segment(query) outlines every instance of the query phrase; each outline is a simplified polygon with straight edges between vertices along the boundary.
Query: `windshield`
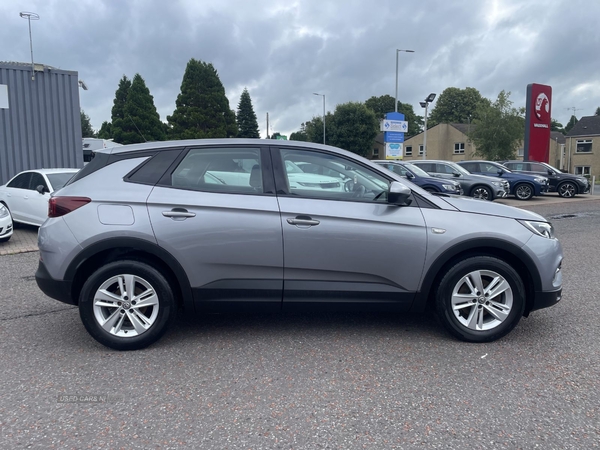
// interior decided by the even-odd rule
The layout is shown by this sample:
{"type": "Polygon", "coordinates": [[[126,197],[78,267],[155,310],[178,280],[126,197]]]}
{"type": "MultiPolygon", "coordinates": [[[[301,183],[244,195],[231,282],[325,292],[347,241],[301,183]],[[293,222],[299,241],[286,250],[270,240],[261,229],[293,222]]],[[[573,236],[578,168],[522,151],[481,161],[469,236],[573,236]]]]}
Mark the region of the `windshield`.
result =
{"type": "Polygon", "coordinates": [[[420,177],[431,177],[429,174],[422,169],[415,165],[410,163],[405,163],[404,166],[414,174],[420,177]]]}
{"type": "Polygon", "coordinates": [[[66,172],[62,173],[50,173],[46,175],[50,182],[54,191],[61,189],[75,174],[75,172],[66,172]]]}

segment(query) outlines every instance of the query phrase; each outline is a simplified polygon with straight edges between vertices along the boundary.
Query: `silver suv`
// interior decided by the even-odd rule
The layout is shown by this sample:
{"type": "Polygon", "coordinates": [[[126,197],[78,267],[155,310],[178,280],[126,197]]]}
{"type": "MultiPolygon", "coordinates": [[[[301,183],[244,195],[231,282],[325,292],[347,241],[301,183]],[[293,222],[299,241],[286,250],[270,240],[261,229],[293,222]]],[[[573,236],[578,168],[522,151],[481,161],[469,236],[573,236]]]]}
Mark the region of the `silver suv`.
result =
{"type": "Polygon", "coordinates": [[[36,275],[38,286],[50,297],[79,306],[81,320],[91,335],[104,345],[121,350],[142,348],[158,340],[172,323],[179,307],[195,313],[226,311],[361,310],[407,312],[424,311],[430,302],[446,327],[455,337],[472,342],[486,342],[502,337],[532,311],[555,304],[562,298],[562,250],[550,223],[535,213],[474,199],[432,195],[398,175],[352,153],[324,145],[295,142],[226,139],[146,143],[101,150],[62,190],[55,192],[49,202],[49,217],[39,230],[40,263],[36,275]]]}

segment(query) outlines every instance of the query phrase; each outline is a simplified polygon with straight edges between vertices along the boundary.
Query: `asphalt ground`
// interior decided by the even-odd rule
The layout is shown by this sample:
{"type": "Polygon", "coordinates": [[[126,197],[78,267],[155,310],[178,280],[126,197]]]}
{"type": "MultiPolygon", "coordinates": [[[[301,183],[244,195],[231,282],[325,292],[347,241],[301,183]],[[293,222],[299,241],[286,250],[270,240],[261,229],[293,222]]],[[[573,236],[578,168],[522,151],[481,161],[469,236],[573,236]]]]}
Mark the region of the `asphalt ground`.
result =
{"type": "Polygon", "coordinates": [[[490,344],[466,344],[451,338],[431,316],[380,314],[216,315],[195,319],[180,315],[173,330],[154,346],[138,352],[116,352],[102,347],[89,336],[80,322],[77,309],[44,297],[33,279],[39,253],[33,252],[1,256],[0,327],[0,448],[200,448],[204,449],[435,448],[463,449],[490,448],[589,449],[600,444],[600,374],[598,299],[600,292],[600,200],[519,205],[551,218],[565,251],[563,300],[556,306],[530,314],[509,336],[490,344]]]}

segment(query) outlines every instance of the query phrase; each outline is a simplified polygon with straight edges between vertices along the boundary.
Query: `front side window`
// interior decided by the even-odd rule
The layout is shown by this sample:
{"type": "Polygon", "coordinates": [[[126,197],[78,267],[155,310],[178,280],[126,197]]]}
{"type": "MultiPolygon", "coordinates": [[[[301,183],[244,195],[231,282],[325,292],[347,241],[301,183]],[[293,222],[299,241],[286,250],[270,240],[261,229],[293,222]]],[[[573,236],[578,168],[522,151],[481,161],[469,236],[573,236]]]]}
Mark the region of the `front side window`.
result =
{"type": "Polygon", "coordinates": [[[31,173],[31,177],[29,189],[32,190],[37,190],[37,187],[41,185],[43,187],[43,191],[45,192],[49,192],[47,184],[42,175],[36,172],[31,173]]]}
{"type": "Polygon", "coordinates": [[[194,190],[213,192],[244,193],[263,193],[260,149],[256,148],[203,148],[190,150],[171,175],[171,185],[175,187],[194,190]]]}
{"type": "Polygon", "coordinates": [[[548,173],[548,167],[547,169],[544,165],[537,163],[530,163],[530,171],[542,173],[548,173]]]}
{"type": "Polygon", "coordinates": [[[454,154],[464,154],[465,150],[465,143],[463,142],[459,143],[455,143],[454,146],[454,154]]]}
{"type": "Polygon", "coordinates": [[[592,151],[592,140],[590,139],[588,140],[577,140],[576,143],[576,153],[591,153],[592,151]]]}
{"type": "Polygon", "coordinates": [[[386,164],[385,166],[387,169],[392,171],[403,177],[406,177],[407,171],[403,166],[396,164],[386,164]]]}
{"type": "Polygon", "coordinates": [[[31,172],[27,172],[19,175],[13,179],[10,183],[8,183],[7,187],[11,188],[24,189],[29,189],[30,182],[31,178],[31,172]]]}
{"type": "Polygon", "coordinates": [[[481,163],[480,166],[481,168],[481,172],[488,173],[496,175],[500,169],[500,168],[492,164],[486,163],[481,163]]]}
{"type": "Polygon", "coordinates": [[[302,150],[282,149],[281,154],[290,195],[311,198],[357,201],[386,201],[389,181],[377,172],[362,166],[351,160],[339,156],[326,153],[302,150]]]}
{"type": "Polygon", "coordinates": [[[465,168],[468,171],[472,173],[480,171],[479,170],[478,163],[465,163],[460,165],[465,168]]]}

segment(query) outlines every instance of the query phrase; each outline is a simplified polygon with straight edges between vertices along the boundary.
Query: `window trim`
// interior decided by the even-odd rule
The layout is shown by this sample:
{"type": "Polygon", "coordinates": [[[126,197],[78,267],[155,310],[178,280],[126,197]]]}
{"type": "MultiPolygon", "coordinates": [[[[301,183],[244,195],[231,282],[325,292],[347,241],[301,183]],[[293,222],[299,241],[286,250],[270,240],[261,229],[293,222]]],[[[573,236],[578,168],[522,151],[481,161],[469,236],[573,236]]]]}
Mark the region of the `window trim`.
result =
{"type": "Polygon", "coordinates": [[[405,147],[405,156],[413,156],[412,151],[413,146],[411,145],[405,147]]]}
{"type": "Polygon", "coordinates": [[[418,156],[423,156],[424,152],[424,146],[423,144],[419,144],[418,156]]]}
{"type": "Polygon", "coordinates": [[[454,146],[453,154],[465,154],[465,149],[466,147],[465,142],[456,142],[455,141],[454,146]],[[459,149],[457,151],[457,144],[459,147],[459,149]],[[462,148],[460,148],[461,144],[462,146],[462,148]]]}
{"type": "Polygon", "coordinates": [[[578,154],[593,154],[593,139],[578,139],[576,140],[575,153],[578,154]],[[585,144],[583,145],[589,144],[590,151],[579,151],[579,145],[581,144],[585,144]]]}
{"type": "Polygon", "coordinates": [[[576,175],[585,177],[587,175],[584,173],[586,168],[588,169],[587,177],[588,176],[592,177],[591,176],[591,165],[581,165],[577,166],[578,165],[574,166],[574,174],[576,175]],[[580,174],[577,173],[577,169],[582,169],[580,174]]]}

